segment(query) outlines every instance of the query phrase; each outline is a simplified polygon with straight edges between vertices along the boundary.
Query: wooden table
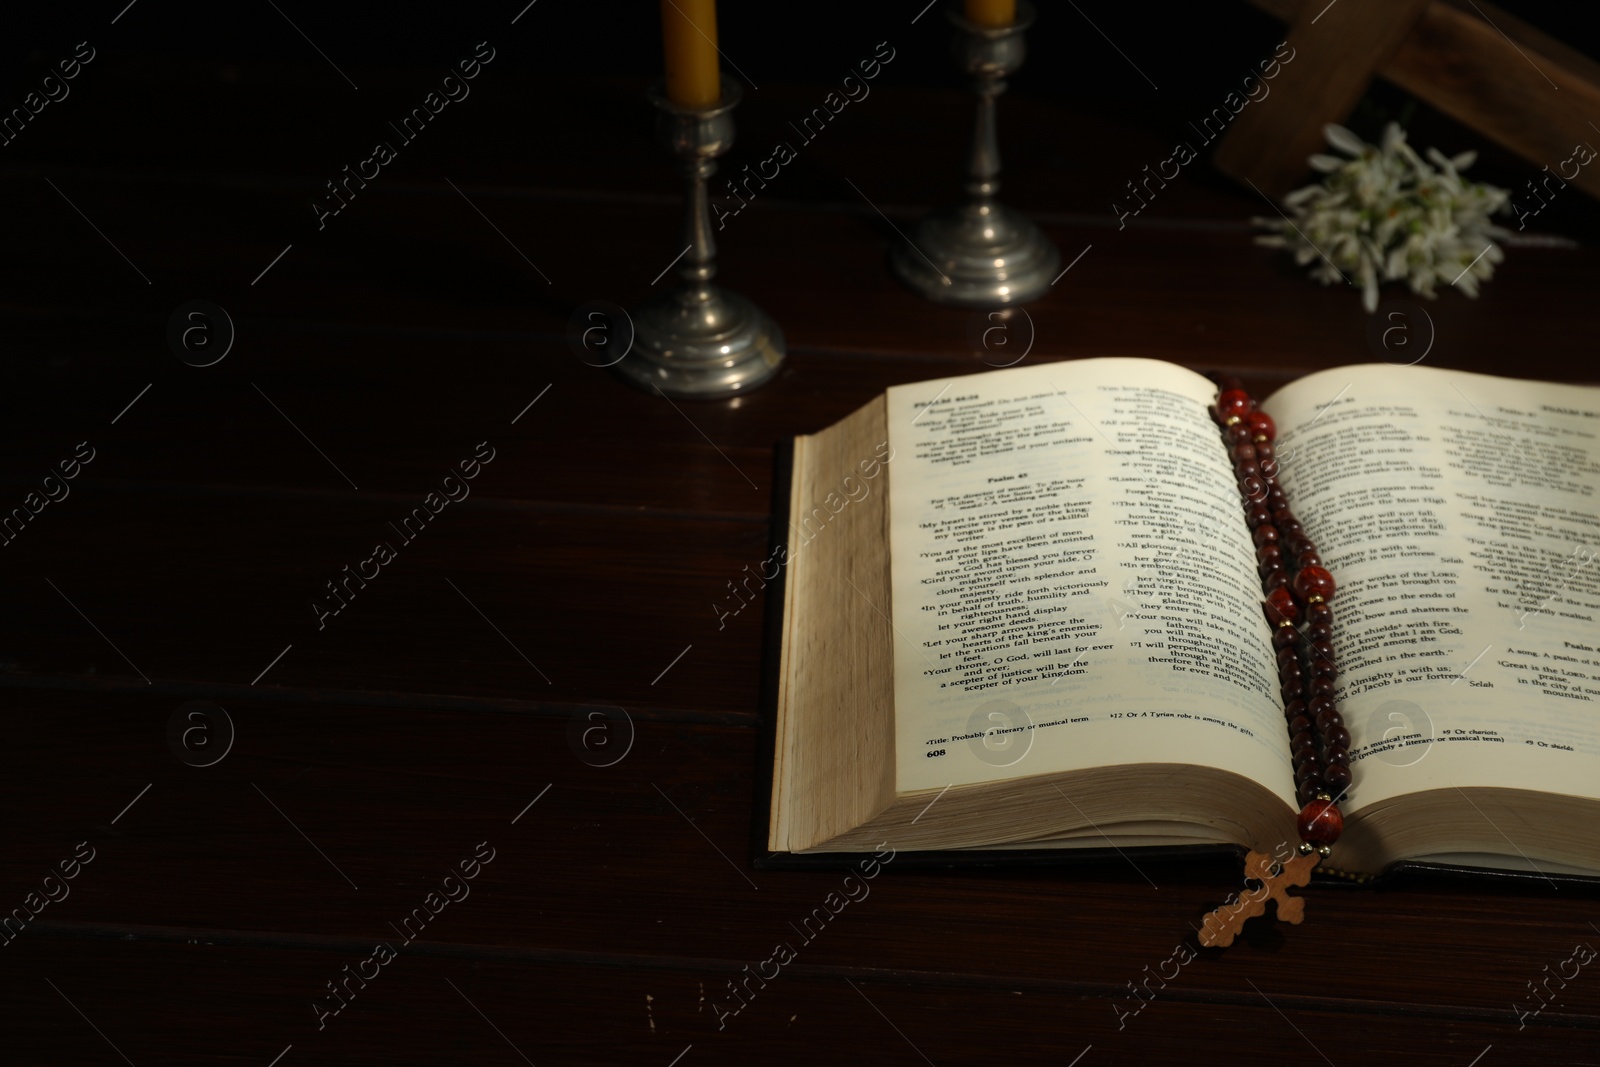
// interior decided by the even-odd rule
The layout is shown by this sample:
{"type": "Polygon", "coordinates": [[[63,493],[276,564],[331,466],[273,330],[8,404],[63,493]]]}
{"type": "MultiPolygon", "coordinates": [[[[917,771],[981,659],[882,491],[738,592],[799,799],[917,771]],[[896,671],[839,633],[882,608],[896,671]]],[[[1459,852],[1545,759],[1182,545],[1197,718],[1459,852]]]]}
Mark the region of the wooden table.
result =
{"type": "MultiPolygon", "coordinates": [[[[1141,1006],[1129,986],[1173,969],[1174,947],[1234,883],[1225,863],[939,873],[890,869],[735,1016],[728,990],[840,882],[841,874],[751,868],[763,627],[758,605],[717,625],[726,583],[766,556],[774,441],[829,425],[891,384],[986,369],[967,342],[970,313],[921,304],[885,275],[888,239],[953,189],[965,103],[959,93],[881,89],[721,232],[723,278],[760,302],[786,329],[791,355],[779,380],[735,402],[668,404],[581,363],[565,340],[571,309],[587,299],[635,304],[673,257],[678,204],[635,83],[596,83],[586,109],[562,116],[520,103],[540,87],[498,70],[320,230],[309,204],[366,151],[371,126],[318,112],[318,82],[203,69],[184,74],[206,91],[172,95],[164,75],[129,69],[39,118],[32,147],[6,157],[4,507],[13,507],[86,441],[95,458],[2,549],[4,908],[21,907],[59,862],[93,852],[59,899],[2,947],[5,1063],[317,1064],[1106,1063],[1257,1061],[1471,1065],[1594,1061],[1600,980],[1586,970],[1535,1016],[1531,991],[1582,943],[1600,944],[1600,903],[1576,892],[1411,881],[1376,891],[1315,890],[1303,927],[1254,929],[1240,946],[1192,961],[1141,1006]],[[206,369],[181,364],[163,339],[172,310],[196,297],[225,306],[238,329],[232,352],[206,369]],[[494,458],[410,541],[392,529],[483,442],[494,458]],[[334,613],[328,589],[384,540],[396,553],[334,613]],[[540,121],[562,155],[495,133],[540,121]]],[[[1032,361],[1129,354],[1242,373],[1262,389],[1317,368],[1374,360],[1357,292],[1316,286],[1248,235],[1267,205],[1196,168],[1122,230],[1104,201],[1167,146],[1160,128],[1020,97],[1006,100],[1007,197],[1038,216],[1073,267],[1034,308],[1032,361]],[[1095,152],[1072,153],[1026,130],[1063,130],[1095,152]]],[[[1592,375],[1596,252],[1565,246],[1514,249],[1480,301],[1449,291],[1431,305],[1431,364],[1562,380],[1592,375]]],[[[770,86],[741,119],[747,163],[817,91],[770,86]]],[[[422,82],[372,77],[361,95],[398,114],[422,82]]]]}

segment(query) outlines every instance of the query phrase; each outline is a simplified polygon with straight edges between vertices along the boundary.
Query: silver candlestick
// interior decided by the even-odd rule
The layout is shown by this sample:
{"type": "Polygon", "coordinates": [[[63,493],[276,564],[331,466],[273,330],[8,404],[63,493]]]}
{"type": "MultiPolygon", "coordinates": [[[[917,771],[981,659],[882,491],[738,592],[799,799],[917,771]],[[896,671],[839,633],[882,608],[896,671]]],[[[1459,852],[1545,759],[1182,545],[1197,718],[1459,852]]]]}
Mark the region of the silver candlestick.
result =
{"type": "Polygon", "coordinates": [[[953,48],[958,65],[971,76],[978,101],[965,201],[953,208],[922,219],[907,241],[897,244],[891,253],[891,271],[920,295],[937,302],[974,307],[998,307],[1028,302],[1046,293],[1061,263],[1057,249],[1022,215],[996,201],[1000,164],[996,133],[996,98],[1006,89],[1005,77],[1017,71],[1025,57],[1024,33],[1035,16],[1029,0],[1018,0],[1015,23],[1002,27],[981,26],[965,19],[957,3],[947,8],[947,16],[957,30],[953,48]]]}
{"type": "Polygon", "coordinates": [[[727,153],[735,137],[731,112],[743,96],[737,84],[723,77],[719,102],[703,107],[683,107],[670,102],[659,84],[648,92],[651,101],[659,110],[657,135],[678,158],[686,181],[684,236],[687,245],[676,264],[677,282],[670,291],[648,301],[634,312],[635,339],[630,354],[616,365],[617,371],[636,386],[680,398],[709,399],[746,393],[774,376],[785,356],[785,340],[778,325],[747,298],[714,284],[716,250],[711,228],[706,180],[716,171],[715,158],[727,153]]]}

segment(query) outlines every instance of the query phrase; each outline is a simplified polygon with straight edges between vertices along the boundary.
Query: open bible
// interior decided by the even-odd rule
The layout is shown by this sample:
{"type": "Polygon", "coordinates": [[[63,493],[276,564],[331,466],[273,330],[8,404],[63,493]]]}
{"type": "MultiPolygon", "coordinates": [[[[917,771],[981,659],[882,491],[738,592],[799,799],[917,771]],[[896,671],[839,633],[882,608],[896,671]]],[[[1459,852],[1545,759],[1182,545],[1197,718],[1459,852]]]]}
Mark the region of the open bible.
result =
{"type": "MultiPolygon", "coordinates": [[[[775,853],[897,851],[1235,846],[1271,852],[1294,840],[1298,804],[1261,585],[1237,481],[1209,409],[1217,388],[1199,374],[1157,360],[1099,359],[1016,368],[896,387],[830,428],[793,441],[776,684],[768,848],[775,853]]],[[[1340,802],[1347,822],[1329,866],[1372,875],[1401,860],[1570,875],[1600,875],[1600,418],[1600,390],[1415,367],[1365,365],[1318,372],[1283,388],[1260,405],[1278,424],[1279,481],[1340,587],[1333,600],[1338,706],[1350,731],[1354,784],[1340,802]]]]}

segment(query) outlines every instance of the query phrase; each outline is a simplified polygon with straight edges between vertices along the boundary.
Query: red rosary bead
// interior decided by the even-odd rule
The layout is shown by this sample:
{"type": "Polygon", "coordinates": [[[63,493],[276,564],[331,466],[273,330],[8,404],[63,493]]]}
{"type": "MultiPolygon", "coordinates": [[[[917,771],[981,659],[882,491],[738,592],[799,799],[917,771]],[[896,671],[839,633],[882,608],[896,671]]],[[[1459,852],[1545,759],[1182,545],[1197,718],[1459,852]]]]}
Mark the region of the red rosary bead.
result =
{"type": "Polygon", "coordinates": [[[1298,620],[1299,609],[1293,597],[1285,587],[1279,586],[1271,591],[1264,600],[1264,607],[1269,623],[1275,627],[1288,623],[1292,624],[1298,620]]]}
{"type": "Polygon", "coordinates": [[[1251,431],[1253,441],[1260,442],[1271,442],[1275,440],[1276,431],[1274,422],[1270,416],[1260,411],[1253,411],[1244,419],[1251,431]]]}
{"type": "Polygon", "coordinates": [[[1344,792],[1351,784],[1354,777],[1347,763],[1342,764],[1330,762],[1324,769],[1324,778],[1326,785],[1336,792],[1344,792]]]}
{"type": "Polygon", "coordinates": [[[1312,800],[1303,807],[1297,819],[1297,829],[1302,841],[1321,846],[1331,845],[1338,840],[1343,828],[1342,814],[1332,801],[1318,798],[1312,800]]]}
{"type": "Polygon", "coordinates": [[[1254,406],[1254,402],[1246,392],[1240,389],[1229,389],[1220,393],[1217,402],[1217,410],[1221,420],[1225,423],[1231,418],[1242,418],[1250,413],[1254,406]]]}
{"type": "Polygon", "coordinates": [[[1293,590],[1302,602],[1311,602],[1312,598],[1316,597],[1325,602],[1333,598],[1336,586],[1332,575],[1324,568],[1318,566],[1302,567],[1293,580],[1293,590]]]}

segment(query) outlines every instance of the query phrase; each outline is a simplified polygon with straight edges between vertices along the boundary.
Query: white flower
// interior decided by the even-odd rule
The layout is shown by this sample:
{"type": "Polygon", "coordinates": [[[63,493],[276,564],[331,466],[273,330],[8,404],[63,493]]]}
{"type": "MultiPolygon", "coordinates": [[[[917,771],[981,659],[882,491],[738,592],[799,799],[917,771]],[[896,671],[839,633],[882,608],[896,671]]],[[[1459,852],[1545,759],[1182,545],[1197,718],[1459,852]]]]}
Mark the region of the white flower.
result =
{"type": "Polygon", "coordinates": [[[1459,173],[1476,161],[1474,151],[1450,157],[1431,147],[1424,160],[1407,143],[1399,124],[1389,123],[1378,146],[1366,144],[1344,127],[1331,124],[1324,127],[1325,140],[1341,155],[1319,153],[1309,158],[1310,167],[1325,175],[1321,183],[1297,189],[1284,197],[1285,218],[1251,220],[1269,231],[1256,242],[1292,251],[1298,265],[1312,265],[1311,276],[1325,285],[1340,281],[1361,287],[1367,312],[1376,311],[1380,283],[1403,279],[1416,294],[1434,298],[1436,283],[1453,284],[1471,298],[1505,255],[1493,239],[1507,237],[1507,231],[1490,223],[1490,215],[1507,210],[1508,191],[1464,180],[1459,173]]]}

